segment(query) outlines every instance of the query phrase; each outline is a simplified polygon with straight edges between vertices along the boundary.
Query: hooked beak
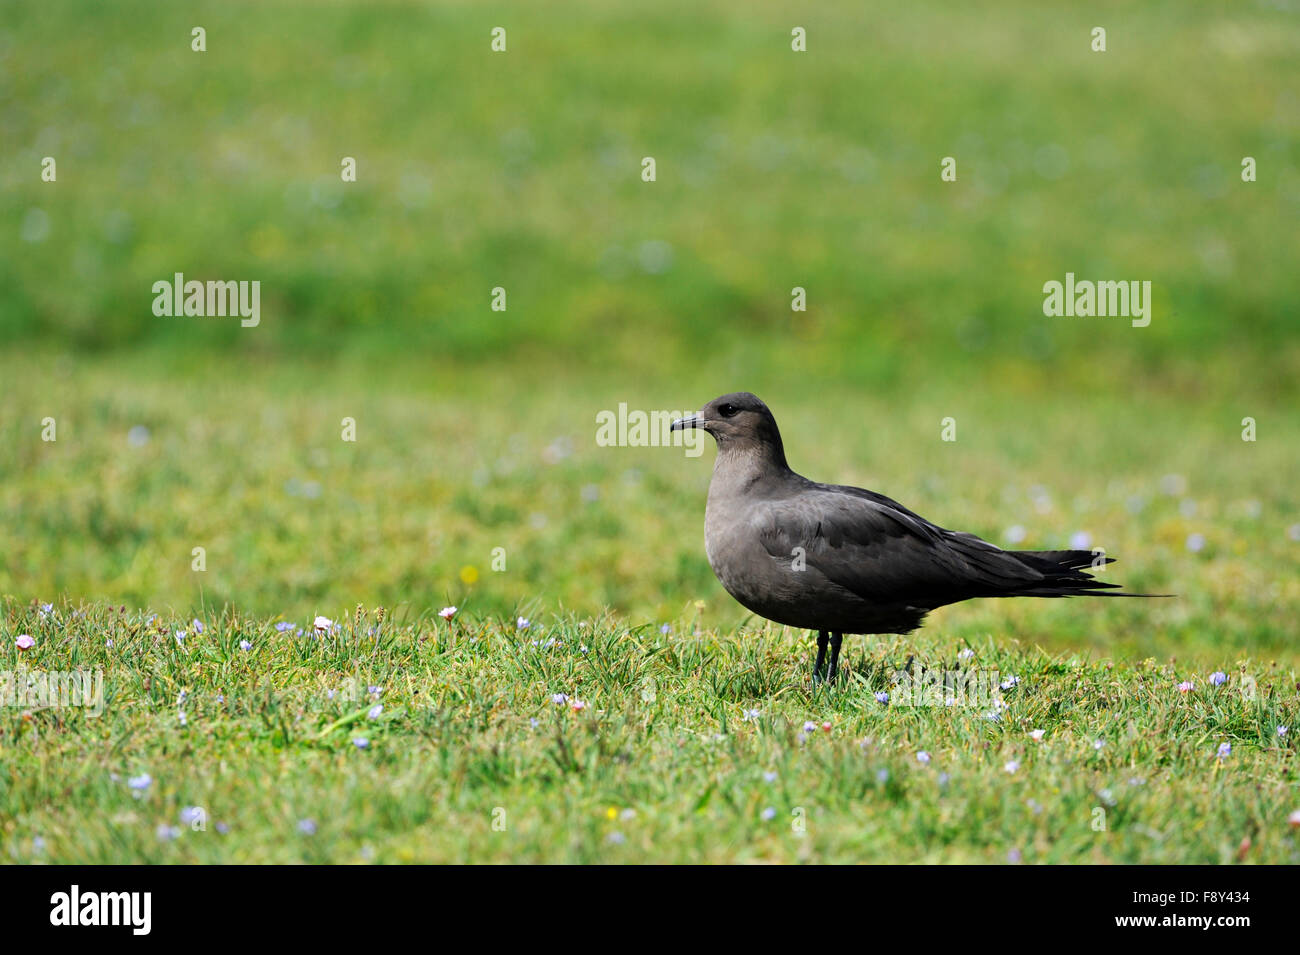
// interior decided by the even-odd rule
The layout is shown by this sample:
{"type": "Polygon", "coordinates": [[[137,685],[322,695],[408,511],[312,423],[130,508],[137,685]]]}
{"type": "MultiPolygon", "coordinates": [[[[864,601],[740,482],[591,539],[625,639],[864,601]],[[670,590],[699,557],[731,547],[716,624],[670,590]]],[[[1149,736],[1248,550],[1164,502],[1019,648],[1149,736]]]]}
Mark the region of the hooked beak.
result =
{"type": "Polygon", "coordinates": [[[673,421],[670,426],[670,431],[704,428],[704,418],[697,412],[673,421]]]}

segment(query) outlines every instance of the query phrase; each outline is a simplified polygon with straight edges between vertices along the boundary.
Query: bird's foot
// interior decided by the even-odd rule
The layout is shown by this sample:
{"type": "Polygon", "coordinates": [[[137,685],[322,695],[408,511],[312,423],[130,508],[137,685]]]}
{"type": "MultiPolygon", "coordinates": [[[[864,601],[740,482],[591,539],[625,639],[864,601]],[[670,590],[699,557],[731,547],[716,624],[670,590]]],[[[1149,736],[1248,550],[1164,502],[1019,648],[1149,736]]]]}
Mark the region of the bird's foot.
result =
{"type": "Polygon", "coordinates": [[[839,674],[838,661],[842,640],[842,634],[835,633],[818,632],[818,653],[813,672],[813,681],[814,685],[835,683],[839,674]],[[825,675],[823,678],[823,669],[826,662],[826,651],[829,644],[831,650],[829,663],[829,667],[825,669],[825,675]]]}

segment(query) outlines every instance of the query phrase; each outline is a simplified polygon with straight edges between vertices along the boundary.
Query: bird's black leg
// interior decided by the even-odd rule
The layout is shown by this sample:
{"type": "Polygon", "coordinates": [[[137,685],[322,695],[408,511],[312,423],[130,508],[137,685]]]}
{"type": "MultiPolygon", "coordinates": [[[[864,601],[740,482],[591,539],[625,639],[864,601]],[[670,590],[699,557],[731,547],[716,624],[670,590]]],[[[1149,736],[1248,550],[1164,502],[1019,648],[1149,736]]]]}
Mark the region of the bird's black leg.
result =
{"type": "Polygon", "coordinates": [[[838,660],[840,652],[842,640],[842,633],[832,633],[830,639],[831,654],[827,679],[829,683],[834,683],[837,677],[838,669],[838,660]]]}
{"type": "Polygon", "coordinates": [[[822,669],[825,661],[825,657],[828,641],[828,634],[824,631],[818,631],[818,653],[814,667],[813,682],[816,683],[820,682],[822,678],[822,669]]]}

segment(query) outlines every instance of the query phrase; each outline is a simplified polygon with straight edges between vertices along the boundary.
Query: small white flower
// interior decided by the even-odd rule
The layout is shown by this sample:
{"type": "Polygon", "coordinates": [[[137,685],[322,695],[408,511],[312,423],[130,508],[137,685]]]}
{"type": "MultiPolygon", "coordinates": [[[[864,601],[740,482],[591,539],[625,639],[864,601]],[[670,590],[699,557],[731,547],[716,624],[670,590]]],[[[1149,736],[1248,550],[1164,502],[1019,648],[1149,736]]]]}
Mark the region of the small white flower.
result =
{"type": "Polygon", "coordinates": [[[333,621],[323,615],[319,615],[314,618],[313,625],[314,629],[318,631],[329,631],[334,625],[333,621]]]}
{"type": "Polygon", "coordinates": [[[1015,760],[1009,760],[1004,766],[1004,771],[1010,774],[1016,773],[1020,767],[1020,763],[1015,760]]]}
{"type": "Polygon", "coordinates": [[[1041,741],[1045,734],[1045,730],[1037,729],[1030,732],[1029,735],[1034,741],[1041,741]]]}
{"type": "Polygon", "coordinates": [[[968,659],[974,656],[974,650],[968,647],[962,649],[957,655],[959,659],[963,660],[968,659]]]}
{"type": "Polygon", "coordinates": [[[451,620],[457,612],[458,608],[455,606],[449,606],[442,608],[439,612],[439,616],[446,620],[451,620]]]}
{"type": "Polygon", "coordinates": [[[915,755],[918,762],[928,765],[931,761],[931,755],[925,751],[920,751],[915,755]]]}

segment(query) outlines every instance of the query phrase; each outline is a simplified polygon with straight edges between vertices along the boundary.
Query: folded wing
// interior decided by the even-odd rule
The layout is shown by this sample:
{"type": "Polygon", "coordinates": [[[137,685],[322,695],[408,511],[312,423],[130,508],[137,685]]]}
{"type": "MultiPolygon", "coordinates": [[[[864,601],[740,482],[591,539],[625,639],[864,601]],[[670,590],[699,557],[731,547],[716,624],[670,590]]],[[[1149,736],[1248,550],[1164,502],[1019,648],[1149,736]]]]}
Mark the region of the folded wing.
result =
{"type": "Polygon", "coordinates": [[[1101,583],[1082,571],[1081,552],[1045,552],[1021,555],[1003,550],[971,534],[947,531],[885,497],[856,488],[812,484],[799,494],[756,509],[757,530],[767,552],[776,559],[787,560],[801,547],[805,563],[845,590],[874,603],[904,603],[932,608],[976,596],[1064,596],[1103,592],[1117,585],[1101,583]]]}

